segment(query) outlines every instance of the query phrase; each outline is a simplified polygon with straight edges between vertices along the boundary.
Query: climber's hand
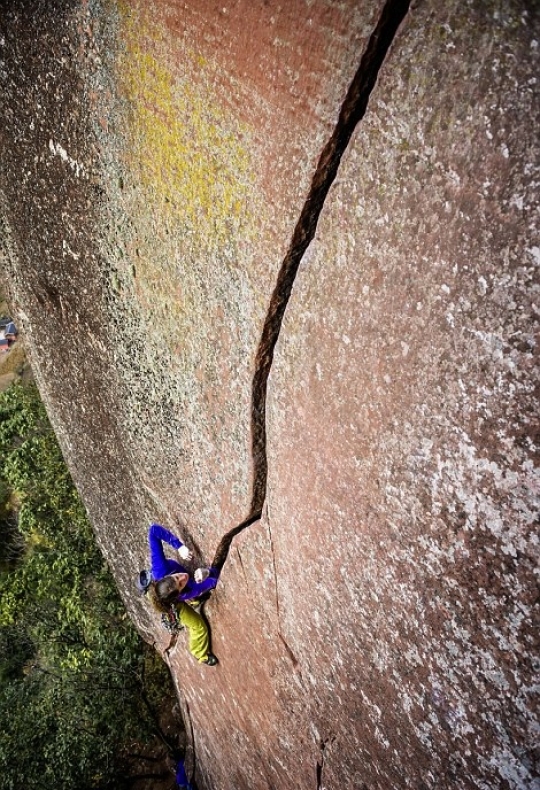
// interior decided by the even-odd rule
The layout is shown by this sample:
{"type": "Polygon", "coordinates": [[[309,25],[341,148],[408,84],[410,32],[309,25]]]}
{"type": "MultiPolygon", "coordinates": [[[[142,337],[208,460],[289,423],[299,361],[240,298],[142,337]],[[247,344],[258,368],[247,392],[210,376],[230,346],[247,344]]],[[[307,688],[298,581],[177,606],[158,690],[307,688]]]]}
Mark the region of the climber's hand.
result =
{"type": "Polygon", "coordinates": [[[209,577],[210,573],[210,571],[206,568],[199,568],[195,571],[194,576],[194,578],[197,583],[199,583],[205,580],[209,577]]]}
{"type": "Polygon", "coordinates": [[[178,553],[181,558],[181,559],[186,560],[188,561],[192,559],[192,553],[187,546],[183,545],[178,549],[178,553]]]}

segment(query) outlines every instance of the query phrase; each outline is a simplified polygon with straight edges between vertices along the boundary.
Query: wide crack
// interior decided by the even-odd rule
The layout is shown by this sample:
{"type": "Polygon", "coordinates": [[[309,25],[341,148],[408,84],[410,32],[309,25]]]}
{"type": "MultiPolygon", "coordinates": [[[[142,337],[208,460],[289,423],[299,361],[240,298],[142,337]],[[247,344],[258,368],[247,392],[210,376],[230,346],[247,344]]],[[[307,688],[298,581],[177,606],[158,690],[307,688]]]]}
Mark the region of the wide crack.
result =
{"type": "Polygon", "coordinates": [[[266,413],[267,385],[276,345],[284,316],[299,266],[304,255],[315,234],[319,217],[329,190],[337,174],[340,162],[356,126],[365,114],[370,96],[389,49],[409,8],[411,0],[387,0],[361,59],[359,66],[346,94],[335,129],[323,149],[316,168],[307,197],[294,230],[291,243],[280,268],[263,328],[255,360],[255,372],[252,383],[251,417],[253,466],[254,464],[251,512],[260,511],[265,501],[268,470],[266,442],[266,413]]]}
{"type": "MultiPolygon", "coordinates": [[[[216,550],[212,565],[221,570],[228,556],[233,538],[260,518],[266,495],[268,468],[266,446],[266,403],[268,379],[273,360],[274,350],[300,262],[315,234],[319,217],[329,190],[337,174],[340,162],[356,126],[365,114],[370,96],[388,51],[409,8],[411,0],[387,0],[345,97],[334,131],[324,147],[318,162],[307,197],[294,230],[291,243],[280,268],[263,328],[256,356],[252,390],[251,424],[252,428],[252,450],[254,469],[250,516],[223,536],[216,550]]],[[[187,759],[189,773],[192,777],[197,769],[194,737],[189,708],[184,698],[183,716],[190,726],[187,759]]],[[[320,743],[320,754],[315,766],[317,790],[321,789],[327,747],[334,739],[328,738],[320,743]]],[[[299,662],[280,632],[280,638],[296,670],[299,662]]]]}

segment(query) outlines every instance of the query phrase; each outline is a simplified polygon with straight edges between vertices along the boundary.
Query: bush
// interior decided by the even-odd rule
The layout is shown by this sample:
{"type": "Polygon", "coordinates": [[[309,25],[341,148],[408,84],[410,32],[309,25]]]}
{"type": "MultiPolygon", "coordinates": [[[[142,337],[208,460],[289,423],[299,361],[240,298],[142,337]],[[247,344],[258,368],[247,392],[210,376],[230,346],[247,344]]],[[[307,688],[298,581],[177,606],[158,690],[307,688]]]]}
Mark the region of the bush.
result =
{"type": "Polygon", "coordinates": [[[0,396],[0,456],[5,460],[0,473],[0,540],[3,546],[19,547],[10,557],[4,556],[0,578],[0,714],[3,723],[0,744],[0,790],[13,790],[20,787],[51,790],[121,787],[127,779],[124,774],[127,743],[151,749],[158,727],[156,712],[165,697],[174,695],[168,670],[156,653],[142,642],[125,612],[111,576],[97,548],[88,519],[73,484],[35,385],[15,384],[0,396]]]}

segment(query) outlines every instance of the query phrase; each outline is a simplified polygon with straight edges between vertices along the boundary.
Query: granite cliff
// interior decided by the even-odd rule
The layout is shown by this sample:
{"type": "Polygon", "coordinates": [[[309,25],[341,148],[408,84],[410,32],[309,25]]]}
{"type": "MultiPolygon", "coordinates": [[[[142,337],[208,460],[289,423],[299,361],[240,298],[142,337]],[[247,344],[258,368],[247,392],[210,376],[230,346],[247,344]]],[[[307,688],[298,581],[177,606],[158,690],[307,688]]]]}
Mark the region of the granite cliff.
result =
{"type": "Polygon", "coordinates": [[[235,539],[218,589],[206,608],[220,666],[211,670],[193,663],[181,641],[168,658],[191,737],[190,763],[200,788],[211,790],[387,790],[391,788],[540,788],[538,712],[538,344],[540,243],[538,239],[539,5],[522,1],[289,0],[131,0],[2,0],[0,22],[0,239],[13,307],[48,412],[128,611],[144,636],[163,651],[168,640],[132,581],[145,560],[147,523],[160,520],[182,535],[202,561],[209,561],[222,534],[259,509],[263,516],[235,539]]]}

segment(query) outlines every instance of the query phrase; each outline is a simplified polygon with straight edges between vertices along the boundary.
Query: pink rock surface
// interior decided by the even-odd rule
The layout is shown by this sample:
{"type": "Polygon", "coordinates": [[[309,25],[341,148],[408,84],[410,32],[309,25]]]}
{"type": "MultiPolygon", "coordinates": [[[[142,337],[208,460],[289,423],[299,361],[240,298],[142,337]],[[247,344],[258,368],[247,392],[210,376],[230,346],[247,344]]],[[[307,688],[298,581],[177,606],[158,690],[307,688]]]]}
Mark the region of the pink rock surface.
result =
{"type": "MultiPolygon", "coordinates": [[[[538,20],[526,3],[414,3],[389,50],[367,108],[344,155],[294,284],[271,368],[266,419],[268,485],[262,519],[235,539],[217,591],[206,606],[219,666],[200,666],[188,655],[183,634],[169,657],[192,742],[188,757],[200,788],[221,790],[441,788],[534,788],[539,774],[536,733],[538,501],[538,139],[538,20]]],[[[252,483],[252,386],[261,332],[280,265],[286,254],[324,147],[378,17],[377,3],[239,2],[154,2],[98,8],[84,3],[53,18],[39,5],[32,16],[14,8],[2,19],[3,102],[1,207],[12,300],[52,421],[124,599],[141,632],[165,651],[169,638],[133,589],[134,572],[145,561],[147,522],[160,519],[181,534],[207,562],[222,534],[249,513],[252,483]]]]}
{"type": "Polygon", "coordinates": [[[440,20],[425,6],[416,9],[382,72],[369,111],[346,154],[292,294],[270,377],[268,509],[280,601],[280,634],[297,656],[309,690],[309,720],[326,746],[322,787],[534,787],[536,637],[531,629],[538,615],[536,594],[538,482],[534,441],[538,373],[536,290],[538,259],[528,230],[537,224],[538,202],[525,173],[537,167],[538,143],[528,118],[538,110],[525,53],[536,47],[529,33],[509,40],[504,17],[489,36],[489,55],[475,49],[472,73],[469,49],[471,28],[484,30],[492,18],[485,8],[465,20],[461,5],[440,20]],[[515,84],[530,85],[516,98],[515,84]],[[503,76],[497,64],[513,62],[503,76]],[[305,570],[302,585],[296,577],[299,565],[305,570]]]}

